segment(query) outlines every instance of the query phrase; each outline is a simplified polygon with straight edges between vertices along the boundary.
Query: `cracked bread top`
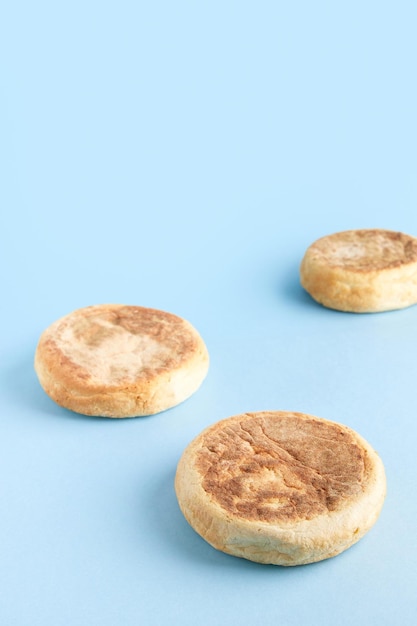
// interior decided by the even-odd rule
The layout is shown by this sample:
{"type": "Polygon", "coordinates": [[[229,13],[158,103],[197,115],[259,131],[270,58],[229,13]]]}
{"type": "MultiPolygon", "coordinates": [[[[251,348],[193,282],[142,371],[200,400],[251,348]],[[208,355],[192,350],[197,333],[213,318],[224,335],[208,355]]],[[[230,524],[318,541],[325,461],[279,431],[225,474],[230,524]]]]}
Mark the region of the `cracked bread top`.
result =
{"type": "Polygon", "coordinates": [[[179,367],[199,345],[199,338],[197,334],[185,320],[170,313],[138,306],[110,305],[98,305],[80,309],[57,321],[46,330],[41,339],[40,347],[44,353],[59,361],[61,368],[74,378],[84,381],[85,386],[117,386],[134,382],[139,377],[152,377],[162,371],[179,367]]]}
{"type": "Polygon", "coordinates": [[[254,414],[248,413],[224,420],[203,432],[194,451],[195,468],[200,475],[202,488],[211,499],[218,503],[227,514],[249,520],[275,523],[305,520],[345,507],[348,500],[354,499],[363,492],[372,472],[367,450],[353,431],[339,424],[299,413],[277,412],[264,412],[254,414]]]}
{"type": "Polygon", "coordinates": [[[417,239],[403,233],[380,229],[360,229],[336,233],[322,238],[313,243],[309,249],[310,259],[314,258],[335,267],[340,267],[350,271],[359,272],[365,272],[399,267],[399,266],[417,262],[417,239]]]}

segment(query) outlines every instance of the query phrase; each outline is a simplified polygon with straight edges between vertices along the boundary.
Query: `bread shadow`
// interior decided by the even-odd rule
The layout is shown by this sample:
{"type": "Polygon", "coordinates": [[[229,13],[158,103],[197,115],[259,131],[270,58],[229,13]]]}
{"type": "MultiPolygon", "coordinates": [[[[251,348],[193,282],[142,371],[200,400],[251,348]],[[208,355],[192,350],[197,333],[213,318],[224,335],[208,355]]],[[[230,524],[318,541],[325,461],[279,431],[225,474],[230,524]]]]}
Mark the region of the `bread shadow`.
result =
{"type": "Polygon", "coordinates": [[[295,264],[289,268],[287,272],[276,281],[275,287],[275,291],[284,296],[289,302],[304,307],[312,308],[318,310],[323,310],[324,307],[312,298],[302,286],[300,282],[299,273],[299,268],[295,264]]]}
{"type": "Polygon", "coordinates": [[[326,307],[315,300],[301,285],[299,276],[298,267],[294,267],[283,276],[275,281],[275,292],[284,297],[289,302],[310,312],[317,312],[321,314],[345,316],[357,316],[357,314],[352,312],[339,310],[326,307]]]}
{"type": "Polygon", "coordinates": [[[33,353],[25,352],[16,356],[14,360],[8,365],[7,370],[3,371],[0,377],[0,385],[3,397],[11,402],[15,408],[19,409],[21,418],[28,413],[32,416],[36,414],[46,417],[50,417],[62,419],[89,421],[105,420],[105,418],[94,416],[88,416],[76,413],[57,405],[43,390],[38,380],[34,367],[34,357],[33,353]]]}
{"type": "Polygon", "coordinates": [[[150,520],[156,545],[173,557],[211,570],[219,568],[232,572],[237,571],[241,574],[245,572],[251,575],[286,576],[286,577],[297,576],[303,571],[314,569],[323,565],[324,561],[316,563],[294,567],[288,567],[258,563],[230,555],[217,550],[210,545],[195,532],[185,519],[178,505],[174,487],[175,469],[160,477],[150,495],[151,502],[149,502],[147,509],[150,513],[150,520]]]}

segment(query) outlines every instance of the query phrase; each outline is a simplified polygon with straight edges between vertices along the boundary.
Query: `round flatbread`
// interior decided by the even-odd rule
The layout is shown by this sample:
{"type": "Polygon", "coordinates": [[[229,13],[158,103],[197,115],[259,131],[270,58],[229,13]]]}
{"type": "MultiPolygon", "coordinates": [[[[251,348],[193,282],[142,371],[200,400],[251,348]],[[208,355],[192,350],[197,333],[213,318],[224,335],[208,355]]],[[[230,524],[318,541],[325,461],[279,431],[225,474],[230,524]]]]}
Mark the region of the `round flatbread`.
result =
{"type": "Polygon", "coordinates": [[[41,336],[35,354],[35,368],[41,384],[48,395],[61,406],[82,414],[109,417],[129,417],[154,414],[172,407],[183,401],[195,392],[201,384],[208,371],[209,359],[205,343],[192,325],[184,319],[167,312],[136,306],[114,305],[98,305],[79,309],[53,323],[41,336]]]}
{"type": "Polygon", "coordinates": [[[316,301],[329,308],[356,313],[379,312],[404,308],[417,303],[417,239],[406,234],[380,229],[367,229],[346,231],[323,237],[312,244],[307,250],[301,264],[300,271],[301,284],[316,301]]]}
{"type": "Polygon", "coordinates": [[[346,426],[306,414],[280,411],[270,411],[237,415],[221,421],[204,430],[185,450],[179,462],[175,480],[175,488],[180,508],[190,525],[213,547],[229,554],[262,563],[290,566],[315,562],[337,555],[359,540],[375,523],[384,501],[386,486],[384,467],[378,455],[362,437],[346,426]]]}

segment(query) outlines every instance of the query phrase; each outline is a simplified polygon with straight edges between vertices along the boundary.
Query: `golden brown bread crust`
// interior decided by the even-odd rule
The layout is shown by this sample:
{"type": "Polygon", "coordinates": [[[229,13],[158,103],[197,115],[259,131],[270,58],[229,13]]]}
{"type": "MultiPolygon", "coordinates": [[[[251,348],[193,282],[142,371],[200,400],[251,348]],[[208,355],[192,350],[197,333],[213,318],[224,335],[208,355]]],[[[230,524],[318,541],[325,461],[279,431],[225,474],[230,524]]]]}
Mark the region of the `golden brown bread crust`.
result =
{"type": "Polygon", "coordinates": [[[342,311],[357,312],[378,312],[403,308],[417,303],[417,239],[403,233],[379,229],[364,229],[340,232],[322,238],[313,243],[307,250],[301,264],[300,271],[301,284],[312,297],[324,306],[342,311]]]}
{"type": "Polygon", "coordinates": [[[383,503],[386,489],[384,468],[377,454],[361,436],[345,426],[305,414],[274,411],[238,415],[221,421],[202,432],[185,450],[178,465],[175,486],[180,507],[191,526],[214,547],[227,553],[263,563],[293,565],[309,563],[336,555],[360,539],[376,521],[383,503]]]}
{"type": "Polygon", "coordinates": [[[196,391],[207,374],[209,359],[206,347],[201,337],[189,322],[170,313],[138,306],[112,305],[96,305],[77,310],[55,322],[42,334],[35,355],[35,368],[42,386],[48,395],[61,406],[83,414],[111,417],[129,417],[152,414],[170,408],[183,401],[196,391]]]}

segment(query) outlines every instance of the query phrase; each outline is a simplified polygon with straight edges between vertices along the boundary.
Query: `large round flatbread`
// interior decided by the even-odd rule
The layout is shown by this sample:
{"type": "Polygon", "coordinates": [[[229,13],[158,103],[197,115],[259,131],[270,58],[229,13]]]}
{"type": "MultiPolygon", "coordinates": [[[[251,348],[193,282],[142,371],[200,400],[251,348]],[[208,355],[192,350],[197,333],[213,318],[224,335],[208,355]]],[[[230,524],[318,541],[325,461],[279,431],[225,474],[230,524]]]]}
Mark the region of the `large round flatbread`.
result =
{"type": "Polygon", "coordinates": [[[379,229],[365,229],[345,231],[326,236],[313,243],[307,250],[301,264],[300,271],[301,284],[314,299],[325,306],[337,310],[360,313],[385,311],[404,308],[417,303],[417,239],[403,233],[379,229]]]}
{"type": "Polygon", "coordinates": [[[35,368],[41,384],[48,395],[61,406],[83,414],[110,417],[129,417],[153,414],[172,407],[183,401],[196,391],[207,374],[209,359],[205,343],[192,325],[184,319],[170,313],[144,307],[119,305],[98,305],[79,309],[53,323],[41,336],[35,355],[35,368]]]}
{"type": "Polygon", "coordinates": [[[335,556],[359,540],[375,523],[384,501],[386,486],[384,469],[380,458],[367,442],[353,430],[341,424],[300,413],[273,411],[237,415],[210,426],[188,445],[179,462],[175,480],[176,493],[181,510],[192,527],[209,543],[218,550],[257,562],[289,566],[309,563],[335,556]]]}

